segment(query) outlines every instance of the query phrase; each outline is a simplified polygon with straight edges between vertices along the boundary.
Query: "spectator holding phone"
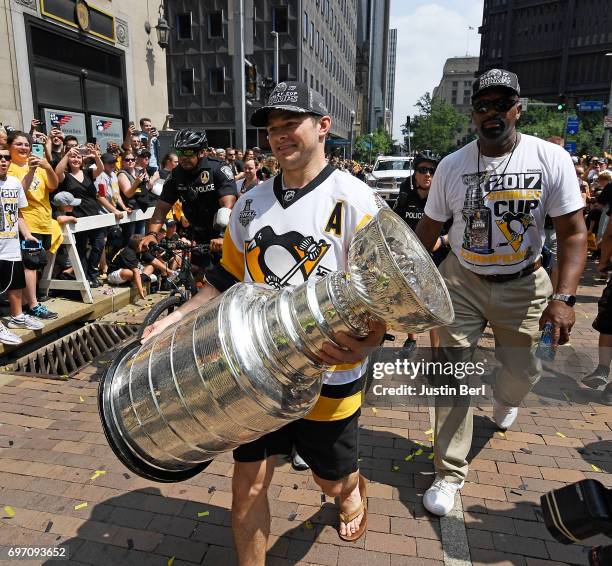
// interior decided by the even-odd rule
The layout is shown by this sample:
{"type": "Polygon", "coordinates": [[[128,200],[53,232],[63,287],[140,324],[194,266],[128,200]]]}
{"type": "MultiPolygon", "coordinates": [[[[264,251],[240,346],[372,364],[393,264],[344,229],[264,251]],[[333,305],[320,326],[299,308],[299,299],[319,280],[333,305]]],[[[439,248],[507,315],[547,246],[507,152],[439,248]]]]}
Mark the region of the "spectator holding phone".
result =
{"type": "MultiPolygon", "coordinates": [[[[32,155],[32,138],[23,131],[12,131],[8,138],[11,161],[8,174],[17,177],[22,183],[28,203],[28,207],[23,209],[23,217],[32,235],[42,243],[43,250],[49,250],[52,244],[53,222],[51,213],[50,194],[58,187],[58,180],[54,170],[46,159],[32,155]]],[[[25,313],[42,319],[50,319],[57,318],[58,314],[50,311],[43,304],[39,303],[36,292],[37,278],[37,270],[44,266],[45,262],[42,253],[35,256],[24,256],[24,268],[26,285],[24,295],[28,308],[25,313]]]]}
{"type": "Polygon", "coordinates": [[[159,168],[158,161],[158,132],[156,128],[152,126],[152,122],[150,118],[143,117],[139,120],[141,131],[140,137],[143,145],[151,154],[148,166],[157,169],[159,168]]]}
{"type": "Polygon", "coordinates": [[[10,317],[6,326],[0,321],[0,342],[7,345],[17,345],[22,343],[22,339],[8,329],[21,329],[38,330],[43,328],[43,324],[35,318],[22,312],[22,291],[26,285],[19,240],[19,231],[27,243],[40,246],[39,242],[30,232],[23,218],[21,211],[29,205],[23,188],[20,182],[16,177],[7,175],[12,156],[6,146],[0,146],[0,291],[8,296],[10,317]]]}
{"type": "MultiPolygon", "coordinates": [[[[94,181],[104,170],[104,166],[93,144],[88,144],[86,148],[87,153],[83,156],[80,149],[72,148],[62,159],[58,165],[57,170],[61,190],[71,193],[75,198],[81,200],[80,205],[74,207],[73,214],[76,218],[99,215],[101,206],[109,212],[114,213],[117,220],[123,218],[124,212],[120,211],[109,202],[105,195],[99,195],[94,181]],[[92,158],[95,164],[95,169],[83,168],[83,161],[92,158]]],[[[106,236],[106,228],[99,228],[75,233],[76,246],[81,263],[91,287],[99,287],[98,279],[99,267],[106,236]],[[88,245],[90,250],[88,255],[88,245]]]]}
{"type": "Polygon", "coordinates": [[[51,156],[50,162],[53,168],[55,168],[63,156],[64,142],[64,135],[60,128],[55,127],[51,129],[50,134],[47,139],[46,146],[46,153],[51,156]]]}
{"type": "MultiPolygon", "coordinates": [[[[146,172],[137,172],[136,167],[136,154],[129,150],[123,155],[122,162],[123,167],[119,171],[117,175],[121,194],[124,202],[128,208],[133,209],[138,208],[137,201],[135,196],[145,178],[146,172]]],[[[126,245],[128,240],[133,234],[144,234],[145,230],[145,221],[142,220],[122,225],[124,240],[126,245]]]]}

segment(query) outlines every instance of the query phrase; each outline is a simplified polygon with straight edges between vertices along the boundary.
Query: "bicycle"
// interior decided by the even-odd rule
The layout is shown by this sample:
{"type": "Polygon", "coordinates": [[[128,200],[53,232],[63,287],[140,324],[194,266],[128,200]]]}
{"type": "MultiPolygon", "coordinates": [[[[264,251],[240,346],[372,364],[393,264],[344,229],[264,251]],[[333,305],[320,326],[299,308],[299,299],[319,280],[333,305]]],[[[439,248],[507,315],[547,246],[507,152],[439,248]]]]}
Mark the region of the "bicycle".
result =
{"type": "Polygon", "coordinates": [[[159,318],[172,313],[175,309],[183,304],[199,291],[192,271],[191,254],[195,251],[212,257],[209,244],[203,244],[193,245],[179,240],[177,241],[163,241],[157,244],[149,246],[149,251],[153,253],[159,252],[168,263],[174,258],[180,257],[180,268],[175,276],[164,280],[169,287],[169,295],[154,306],[145,317],[137,334],[140,339],[145,328],[153,323],[159,318]]]}

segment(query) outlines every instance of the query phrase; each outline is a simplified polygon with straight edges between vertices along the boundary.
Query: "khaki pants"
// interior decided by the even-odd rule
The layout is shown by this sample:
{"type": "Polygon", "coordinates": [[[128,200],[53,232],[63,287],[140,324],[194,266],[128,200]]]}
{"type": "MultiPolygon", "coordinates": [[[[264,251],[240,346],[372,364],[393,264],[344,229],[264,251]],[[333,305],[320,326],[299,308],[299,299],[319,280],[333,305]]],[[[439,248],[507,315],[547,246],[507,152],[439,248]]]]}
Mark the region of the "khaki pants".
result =
{"type": "MultiPolygon", "coordinates": [[[[450,362],[469,361],[476,345],[488,322],[492,328],[495,339],[496,357],[502,366],[497,375],[494,391],[495,399],[505,405],[518,406],[540,377],[541,365],[538,359],[534,356],[535,346],[540,336],[539,319],[547,304],[547,298],[552,292],[552,286],[546,271],[542,268],[530,275],[503,283],[496,283],[487,281],[462,266],[452,252],[440,266],[440,271],[448,288],[455,312],[454,324],[438,329],[443,353],[450,362]]],[[[473,428],[473,415],[469,396],[456,397],[436,397],[436,411],[434,461],[437,473],[448,481],[460,482],[467,476],[468,470],[467,456],[471,447],[473,428]]]]}

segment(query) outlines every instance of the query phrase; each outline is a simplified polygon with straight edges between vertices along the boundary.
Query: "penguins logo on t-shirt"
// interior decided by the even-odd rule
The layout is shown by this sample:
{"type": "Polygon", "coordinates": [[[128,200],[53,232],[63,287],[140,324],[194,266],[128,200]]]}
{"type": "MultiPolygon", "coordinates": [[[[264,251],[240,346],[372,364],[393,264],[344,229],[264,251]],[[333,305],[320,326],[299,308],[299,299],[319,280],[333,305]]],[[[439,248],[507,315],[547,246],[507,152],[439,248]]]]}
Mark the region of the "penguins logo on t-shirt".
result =
{"type": "Polygon", "coordinates": [[[521,248],[525,234],[530,226],[535,226],[534,220],[532,215],[527,213],[513,213],[508,211],[503,214],[502,218],[495,221],[498,227],[508,242],[501,245],[510,245],[516,253],[521,248]]]}
{"type": "Polygon", "coordinates": [[[317,274],[322,275],[330,270],[317,266],[330,247],[329,243],[322,239],[317,242],[312,236],[304,236],[298,232],[292,231],[279,235],[275,233],[272,227],[266,226],[259,230],[251,240],[244,243],[246,266],[253,281],[263,282],[277,289],[290,285],[297,285],[307,280],[311,273],[317,268],[317,274]]]}

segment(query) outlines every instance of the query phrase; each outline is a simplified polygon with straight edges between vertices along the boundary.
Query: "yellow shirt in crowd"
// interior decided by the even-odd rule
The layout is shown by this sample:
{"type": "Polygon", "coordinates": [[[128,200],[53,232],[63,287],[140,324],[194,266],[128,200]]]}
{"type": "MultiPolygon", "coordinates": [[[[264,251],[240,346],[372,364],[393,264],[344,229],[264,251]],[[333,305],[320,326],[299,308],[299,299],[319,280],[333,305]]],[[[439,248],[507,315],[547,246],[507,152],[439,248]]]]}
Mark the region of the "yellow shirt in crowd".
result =
{"type": "MultiPolygon", "coordinates": [[[[37,168],[29,190],[25,191],[29,206],[21,210],[24,218],[31,232],[35,234],[52,234],[52,220],[50,198],[50,191],[48,187],[48,181],[46,173],[43,168],[37,168]]],[[[17,177],[21,182],[28,172],[28,165],[21,166],[12,161],[9,167],[8,174],[17,177]]]]}

